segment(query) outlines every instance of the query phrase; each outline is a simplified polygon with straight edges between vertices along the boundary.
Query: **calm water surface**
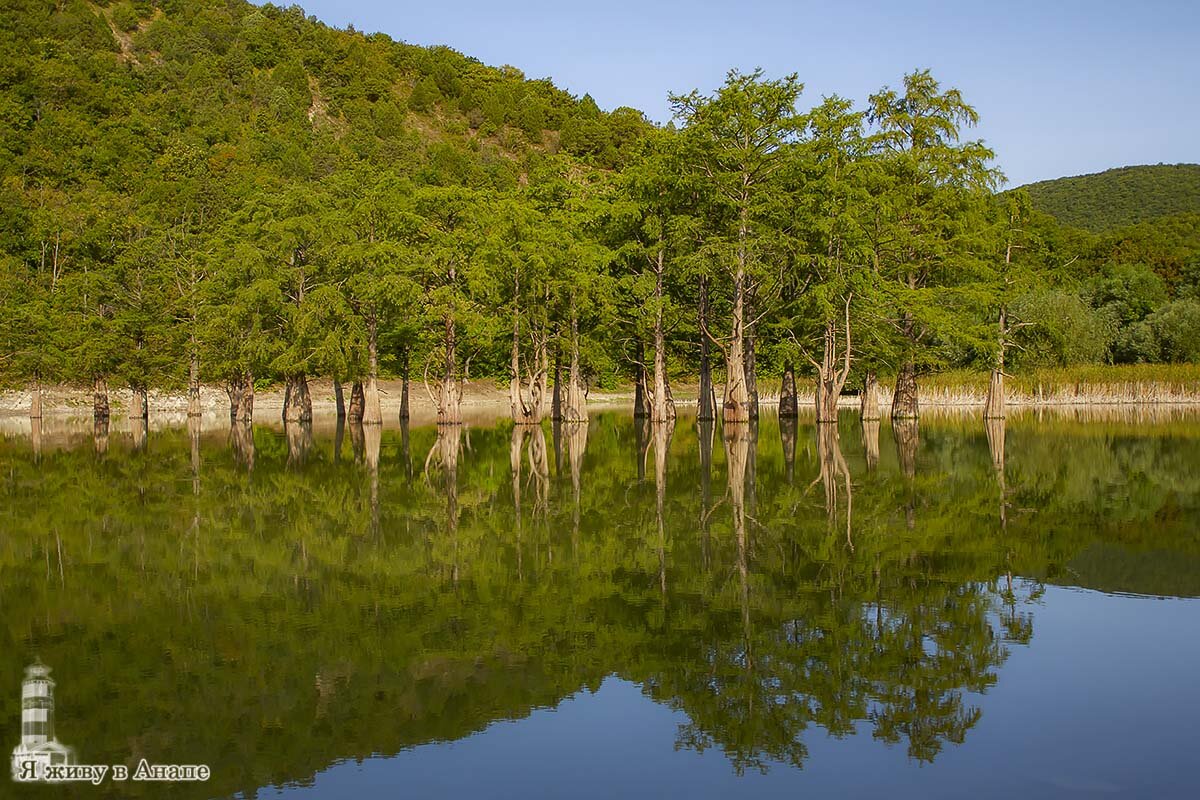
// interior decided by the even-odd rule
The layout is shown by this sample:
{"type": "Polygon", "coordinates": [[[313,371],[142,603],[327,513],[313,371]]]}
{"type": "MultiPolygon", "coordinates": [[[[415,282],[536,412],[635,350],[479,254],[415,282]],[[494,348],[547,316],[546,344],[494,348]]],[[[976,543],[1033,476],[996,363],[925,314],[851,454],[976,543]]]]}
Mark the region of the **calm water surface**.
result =
{"type": "Polygon", "coordinates": [[[130,432],[120,420],[107,432],[47,421],[40,430],[0,425],[0,735],[13,747],[21,729],[20,685],[26,665],[40,657],[57,679],[57,736],[85,763],[204,763],[213,769],[208,783],[30,787],[0,777],[0,797],[358,798],[395,797],[1196,797],[1196,715],[1200,702],[1200,416],[1168,414],[1133,420],[1019,416],[1000,428],[971,417],[922,420],[919,428],[867,427],[848,415],[835,428],[766,418],[754,427],[646,424],[604,413],[584,427],[385,428],[235,429],[217,424],[130,432]]]}

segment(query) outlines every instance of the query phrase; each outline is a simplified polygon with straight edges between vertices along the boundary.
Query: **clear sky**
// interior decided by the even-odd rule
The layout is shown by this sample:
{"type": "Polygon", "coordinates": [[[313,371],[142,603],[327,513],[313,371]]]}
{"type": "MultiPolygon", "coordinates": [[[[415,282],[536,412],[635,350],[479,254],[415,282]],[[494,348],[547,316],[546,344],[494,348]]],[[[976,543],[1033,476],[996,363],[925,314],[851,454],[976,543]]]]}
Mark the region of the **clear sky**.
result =
{"type": "Polygon", "coordinates": [[[795,0],[596,0],[584,3],[538,0],[456,0],[405,2],[378,0],[302,0],[305,10],[332,25],[388,34],[414,44],[445,44],[491,65],[514,64],[530,78],[548,77],[574,94],[590,93],[603,109],[632,105],[660,123],[669,117],[667,93],[716,89],[728,69],[762,67],[772,76],[799,72],[809,103],[834,92],[861,102],[882,85],[898,85],[905,71],[929,67],[944,85],[960,88],[983,117],[975,134],[994,148],[1011,185],[1132,164],[1200,162],[1200,0],[1129,0],[1125,2],[1061,0],[850,2],[795,0]]]}

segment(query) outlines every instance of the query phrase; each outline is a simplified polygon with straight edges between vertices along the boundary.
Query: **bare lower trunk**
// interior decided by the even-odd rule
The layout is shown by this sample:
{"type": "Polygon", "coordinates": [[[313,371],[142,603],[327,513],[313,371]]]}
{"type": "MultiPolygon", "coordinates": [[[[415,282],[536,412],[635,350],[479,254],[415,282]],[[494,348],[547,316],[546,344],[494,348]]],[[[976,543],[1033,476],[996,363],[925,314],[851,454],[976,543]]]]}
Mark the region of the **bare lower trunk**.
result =
{"type": "Polygon", "coordinates": [[[357,423],[361,424],[363,421],[365,404],[363,384],[359,381],[354,381],[352,385],[350,400],[347,408],[346,419],[349,423],[357,423]]]}
{"type": "Polygon", "coordinates": [[[651,419],[657,423],[670,422],[676,418],[676,407],[671,393],[667,371],[664,321],[661,309],[662,283],[661,270],[658,277],[659,310],[655,318],[654,342],[653,384],[651,402],[651,419]]]}
{"type": "Polygon", "coordinates": [[[335,404],[335,413],[337,419],[344,419],[347,415],[344,388],[340,379],[335,377],[333,380],[333,384],[335,404]]]}
{"type": "Polygon", "coordinates": [[[586,422],[588,418],[588,412],[586,402],[586,391],[583,382],[580,360],[578,326],[577,318],[573,315],[571,323],[571,351],[567,390],[563,399],[563,406],[562,411],[564,420],[568,422],[586,422]]]}
{"type": "Polygon", "coordinates": [[[144,386],[131,386],[131,390],[132,394],[129,409],[129,419],[135,419],[144,420],[148,418],[148,408],[147,391],[144,386]]]}
{"type": "Polygon", "coordinates": [[[865,375],[863,388],[860,400],[860,418],[864,422],[880,420],[879,389],[877,375],[874,370],[868,370],[865,375]]]}
{"type": "Polygon", "coordinates": [[[533,364],[529,366],[527,381],[522,379],[519,339],[519,319],[514,312],[514,321],[512,347],[510,362],[510,404],[513,421],[519,425],[536,425],[541,423],[544,412],[544,401],[549,368],[548,352],[544,337],[536,342],[533,364]]]}
{"type": "Polygon", "coordinates": [[[200,390],[200,366],[198,353],[194,351],[190,354],[189,365],[189,371],[187,417],[200,417],[202,413],[200,390]]]}
{"type": "Polygon", "coordinates": [[[374,318],[370,318],[368,326],[368,374],[364,389],[364,403],[362,415],[362,422],[366,425],[383,425],[380,395],[378,384],[378,363],[377,324],[374,318]]]}
{"type": "Polygon", "coordinates": [[[650,395],[648,388],[648,372],[645,367],[644,358],[645,358],[644,347],[639,338],[637,345],[636,352],[634,406],[633,415],[638,418],[647,418],[651,416],[650,395]]]}
{"type": "Polygon", "coordinates": [[[794,368],[791,361],[786,361],[784,367],[780,395],[778,412],[781,419],[794,419],[798,417],[798,401],[794,368]]]}
{"type": "Polygon", "coordinates": [[[556,344],[555,353],[553,381],[554,381],[551,409],[551,418],[555,421],[563,420],[562,411],[562,380],[561,357],[560,349],[556,344]]]}
{"type": "Polygon", "coordinates": [[[231,422],[235,422],[239,419],[240,407],[244,390],[243,386],[244,376],[238,375],[226,381],[226,390],[229,403],[231,422]]]}
{"type": "Polygon", "coordinates": [[[746,343],[744,332],[744,293],[740,278],[735,282],[734,301],[732,316],[731,336],[726,353],[726,377],[723,404],[723,418],[726,423],[748,422],[751,418],[750,404],[751,400],[747,386],[745,365],[746,343]]]}
{"type": "Polygon", "coordinates": [[[455,320],[448,315],[444,321],[444,341],[445,349],[443,371],[436,400],[438,410],[437,423],[441,425],[457,425],[462,423],[461,409],[462,391],[462,382],[458,375],[457,360],[457,330],[455,320]]]}
{"type": "Polygon", "coordinates": [[[1004,374],[1001,368],[992,369],[987,398],[984,409],[984,419],[1004,419],[1006,415],[1006,404],[1004,374]]]}
{"type": "Polygon", "coordinates": [[[249,423],[253,422],[253,416],[255,401],[254,377],[252,373],[248,372],[244,376],[242,397],[239,407],[239,418],[242,422],[249,423]]]}
{"type": "Polygon", "coordinates": [[[845,304],[844,328],[840,359],[838,351],[837,324],[832,320],[828,320],[825,325],[822,362],[817,365],[818,371],[816,398],[816,415],[818,423],[836,423],[838,416],[838,403],[850,371],[851,363],[850,301],[847,297],[845,304]]]}
{"type": "MultiPolygon", "coordinates": [[[[750,419],[757,419],[759,415],[759,397],[757,389],[756,354],[756,327],[752,322],[745,325],[744,349],[744,367],[749,416],[750,419]]],[[[755,312],[752,294],[747,291],[746,316],[752,318],[755,312]]]]}
{"type": "Polygon", "coordinates": [[[107,385],[104,378],[97,376],[93,382],[93,413],[94,419],[98,421],[102,420],[107,421],[110,416],[110,407],[107,390],[107,385]]]}
{"type": "Polygon", "coordinates": [[[891,416],[893,420],[907,419],[916,420],[919,414],[918,399],[918,390],[915,366],[911,360],[907,360],[901,366],[894,389],[891,416]]]}
{"type": "Polygon", "coordinates": [[[403,421],[410,419],[409,400],[409,354],[406,348],[402,356],[402,361],[401,372],[402,382],[399,415],[399,419],[403,421]]]}
{"type": "Polygon", "coordinates": [[[302,372],[288,377],[285,392],[285,402],[282,416],[285,422],[310,422],[312,418],[312,404],[305,373],[302,372]]]}
{"type": "Polygon", "coordinates": [[[715,389],[712,382],[710,348],[710,343],[706,332],[707,328],[708,296],[707,279],[700,279],[698,313],[700,334],[699,392],[697,418],[702,421],[715,419],[716,410],[715,389]]]}
{"type": "Polygon", "coordinates": [[[31,397],[29,417],[32,419],[42,419],[42,394],[40,380],[35,380],[34,385],[32,390],[31,397]]]}

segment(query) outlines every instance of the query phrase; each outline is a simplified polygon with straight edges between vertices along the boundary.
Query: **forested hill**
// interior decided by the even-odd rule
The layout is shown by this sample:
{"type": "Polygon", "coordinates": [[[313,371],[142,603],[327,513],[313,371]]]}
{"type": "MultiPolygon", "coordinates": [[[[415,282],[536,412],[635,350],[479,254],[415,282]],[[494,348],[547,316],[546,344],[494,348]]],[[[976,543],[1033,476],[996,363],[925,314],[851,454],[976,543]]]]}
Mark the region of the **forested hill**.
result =
{"type": "Polygon", "coordinates": [[[0,171],[9,178],[5,192],[86,187],[92,193],[136,194],[156,179],[177,179],[181,170],[216,178],[233,174],[292,180],[318,177],[351,161],[379,164],[434,184],[514,185],[521,171],[521,158],[531,153],[564,151],[604,166],[616,163],[622,146],[647,125],[639,112],[628,109],[602,113],[589,97],[575,98],[545,80],[528,80],[514,67],[490,67],[445,47],[420,47],[397,42],[383,34],[364,35],[327,26],[296,7],[256,6],[242,0],[141,0],[120,2],[5,0],[0,20],[0,171]]]}
{"type": "Polygon", "coordinates": [[[1062,223],[1093,232],[1101,232],[1177,214],[1200,213],[1200,164],[1159,165],[1121,167],[1098,173],[1032,183],[1024,187],[1036,208],[1053,216],[1062,223]]]}

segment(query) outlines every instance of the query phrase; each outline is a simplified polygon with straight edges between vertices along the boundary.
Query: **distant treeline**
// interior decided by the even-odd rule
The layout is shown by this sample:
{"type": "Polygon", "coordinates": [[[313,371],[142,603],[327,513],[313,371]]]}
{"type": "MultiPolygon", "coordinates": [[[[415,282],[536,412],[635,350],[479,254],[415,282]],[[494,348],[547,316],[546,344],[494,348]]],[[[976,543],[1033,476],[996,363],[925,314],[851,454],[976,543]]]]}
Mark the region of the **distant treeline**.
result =
{"type": "Polygon", "coordinates": [[[919,70],[859,105],[835,96],[804,110],[799,79],[733,72],[716,92],[673,96],[674,123],[658,128],[630,108],[608,112],[511,68],[493,69],[445,48],[423,48],[322,25],[299,10],[237,2],[42,3],[23,0],[0,13],[0,324],[0,379],[13,386],[61,382],[92,386],[97,417],[107,416],[110,382],[134,389],[133,415],[144,415],[148,387],[185,387],[197,415],[201,382],[227,386],[234,418],[250,418],[256,385],[286,385],[285,419],[311,417],[307,376],[325,375],[350,388],[346,414],[379,422],[378,376],[388,373],[423,382],[445,422],[456,422],[466,376],[508,377],[514,420],[585,419],[587,386],[636,380],[638,413],[662,420],[674,416],[670,377],[700,375],[700,414],[739,422],[756,416],[760,378],[782,383],[782,413],[795,413],[797,381],[815,380],[818,417],[828,421],[846,387],[862,387],[864,417],[878,415],[877,376],[894,376],[893,416],[916,417],[919,376],[950,367],[991,371],[988,414],[1002,416],[1005,373],[1042,365],[1200,360],[1200,247],[1195,216],[1175,216],[1095,236],[1057,223],[1021,191],[997,194],[1002,179],[985,144],[962,136],[978,117],[960,93],[919,70]],[[713,390],[714,372],[726,387],[719,403],[713,390]]]}
{"type": "Polygon", "coordinates": [[[1025,186],[1036,208],[1052,215],[1062,223],[1096,233],[1174,215],[1200,213],[1200,165],[1195,164],[1155,165],[1122,167],[1098,173],[1037,182],[1025,186]]]}

